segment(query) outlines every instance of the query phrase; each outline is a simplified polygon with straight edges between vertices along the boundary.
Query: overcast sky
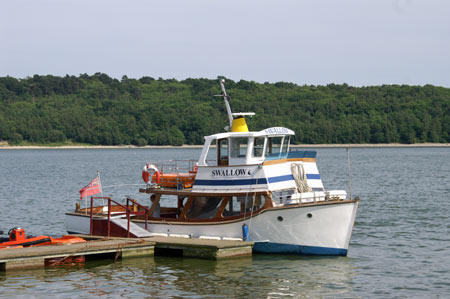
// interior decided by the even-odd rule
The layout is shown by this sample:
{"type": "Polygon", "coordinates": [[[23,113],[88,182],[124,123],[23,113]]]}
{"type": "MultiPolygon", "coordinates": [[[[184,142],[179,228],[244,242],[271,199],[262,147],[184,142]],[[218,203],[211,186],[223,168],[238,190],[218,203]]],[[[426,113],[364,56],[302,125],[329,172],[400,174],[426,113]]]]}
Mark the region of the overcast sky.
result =
{"type": "Polygon", "coordinates": [[[72,75],[101,72],[120,79],[124,74],[133,79],[145,76],[182,79],[189,78],[215,78],[221,74],[236,81],[242,79],[263,82],[285,81],[300,84],[312,84],[345,83],[356,86],[385,84],[438,85],[450,87],[450,0],[298,0],[294,1],[198,0],[125,1],[103,0],[28,0],[0,0],[0,76],[27,77],[35,74],[72,75]]]}

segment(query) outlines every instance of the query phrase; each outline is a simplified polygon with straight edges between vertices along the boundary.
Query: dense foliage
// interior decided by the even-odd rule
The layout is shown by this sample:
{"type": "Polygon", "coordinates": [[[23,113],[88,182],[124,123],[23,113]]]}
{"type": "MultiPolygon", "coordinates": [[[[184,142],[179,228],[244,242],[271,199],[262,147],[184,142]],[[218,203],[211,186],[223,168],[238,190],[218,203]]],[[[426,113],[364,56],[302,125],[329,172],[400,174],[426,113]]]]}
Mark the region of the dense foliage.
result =
{"type": "MultiPolygon", "coordinates": [[[[141,145],[164,145],[203,144],[203,136],[221,132],[227,124],[227,118],[222,98],[213,96],[221,93],[219,80],[200,79],[168,80],[145,77],[138,79],[130,79],[125,76],[120,80],[114,79],[103,73],[97,73],[91,76],[87,75],[58,77],[49,75],[20,79],[9,77],[0,77],[0,140],[5,140],[12,144],[20,144],[25,141],[40,144],[69,142],[108,145],[130,144],[141,145]]],[[[257,131],[267,127],[280,126],[291,128],[296,132],[294,143],[380,143],[450,142],[450,89],[428,85],[424,86],[387,85],[368,87],[352,87],[347,85],[303,86],[283,82],[262,84],[242,80],[238,82],[226,79],[227,92],[232,96],[231,105],[234,112],[255,112],[256,116],[247,120],[250,130],[257,131]]]]}

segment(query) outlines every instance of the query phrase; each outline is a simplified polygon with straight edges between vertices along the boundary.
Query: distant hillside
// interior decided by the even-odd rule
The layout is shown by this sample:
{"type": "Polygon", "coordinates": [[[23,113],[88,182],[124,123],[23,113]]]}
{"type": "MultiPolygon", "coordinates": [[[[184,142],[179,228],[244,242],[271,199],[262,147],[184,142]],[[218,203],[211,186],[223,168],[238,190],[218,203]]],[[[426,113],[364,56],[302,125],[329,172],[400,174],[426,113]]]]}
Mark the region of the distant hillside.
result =
{"type": "MultiPolygon", "coordinates": [[[[7,141],[11,144],[40,144],[72,142],[99,145],[164,145],[203,144],[203,136],[221,132],[227,124],[227,118],[222,98],[212,97],[220,92],[219,79],[188,79],[181,81],[173,79],[156,79],[149,77],[129,80],[125,75],[120,81],[102,73],[97,73],[91,76],[87,75],[61,77],[36,75],[30,78],[20,79],[9,77],[0,77],[0,141],[7,141]]],[[[424,86],[388,85],[368,87],[352,87],[347,85],[303,86],[283,82],[262,84],[242,80],[238,82],[226,79],[227,92],[232,96],[231,105],[234,112],[255,112],[256,116],[247,120],[250,130],[257,131],[267,127],[282,126],[293,129],[297,134],[293,140],[295,144],[338,143],[381,143],[450,142],[450,89],[428,85],[424,86]]]]}

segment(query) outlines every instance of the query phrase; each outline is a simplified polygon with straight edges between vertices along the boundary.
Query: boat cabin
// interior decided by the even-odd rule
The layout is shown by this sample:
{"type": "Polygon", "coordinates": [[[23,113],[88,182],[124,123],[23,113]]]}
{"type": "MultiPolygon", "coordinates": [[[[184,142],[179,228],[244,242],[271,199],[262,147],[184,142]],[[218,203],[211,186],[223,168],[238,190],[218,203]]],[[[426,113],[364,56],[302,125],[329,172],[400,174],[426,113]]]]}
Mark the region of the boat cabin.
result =
{"type": "Polygon", "coordinates": [[[258,214],[263,210],[272,207],[271,197],[269,192],[234,193],[235,194],[221,193],[199,193],[187,191],[164,190],[160,189],[146,190],[142,189],[139,191],[150,194],[151,207],[149,211],[149,220],[162,220],[180,222],[184,222],[223,221],[234,220],[258,214]]]}
{"type": "Polygon", "coordinates": [[[290,137],[295,134],[292,130],[281,127],[273,127],[257,132],[232,132],[222,133],[206,136],[204,146],[198,162],[198,166],[230,166],[260,164],[265,161],[286,158],[288,154],[290,141],[290,137]],[[216,147],[216,157],[212,160],[207,160],[209,152],[212,147],[216,147]]]}

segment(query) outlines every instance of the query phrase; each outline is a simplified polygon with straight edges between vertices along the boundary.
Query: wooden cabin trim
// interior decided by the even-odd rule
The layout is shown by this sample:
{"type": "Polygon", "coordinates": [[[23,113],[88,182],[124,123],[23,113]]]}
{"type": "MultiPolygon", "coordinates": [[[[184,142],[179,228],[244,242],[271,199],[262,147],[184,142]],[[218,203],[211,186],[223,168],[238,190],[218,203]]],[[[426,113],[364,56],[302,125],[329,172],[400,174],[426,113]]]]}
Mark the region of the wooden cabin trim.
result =
{"type": "Polygon", "coordinates": [[[316,162],[316,158],[286,158],[284,159],[280,159],[264,161],[262,164],[263,166],[279,164],[290,162],[316,162]]]}
{"type": "MultiPolygon", "coordinates": [[[[233,223],[243,221],[241,220],[248,219],[252,214],[252,218],[257,216],[263,213],[270,212],[275,212],[280,210],[304,208],[314,206],[320,206],[344,204],[350,204],[359,203],[360,199],[354,199],[352,200],[338,200],[326,201],[307,203],[303,203],[284,206],[273,207],[269,207],[265,205],[259,210],[239,215],[230,217],[207,219],[191,219],[189,222],[189,219],[182,219],[181,217],[177,219],[169,218],[155,218],[153,217],[148,221],[149,225],[154,224],[162,224],[160,223],[179,225],[217,225],[233,223]]],[[[86,214],[82,209],[80,212],[66,212],[65,215],[70,215],[89,218],[89,213],[86,214]]],[[[132,221],[135,222],[145,222],[145,220],[139,219],[135,219],[133,216],[132,221]]],[[[183,213],[186,213],[187,209],[183,209],[183,213]]],[[[101,216],[97,215],[96,217],[101,218],[105,218],[101,216]]],[[[266,203],[271,201],[266,198],[266,203]]]]}
{"type": "MultiPolygon", "coordinates": [[[[163,222],[168,224],[181,225],[206,225],[204,224],[213,225],[227,224],[232,223],[239,222],[245,219],[249,219],[251,215],[251,212],[247,212],[245,215],[241,215],[230,217],[216,219],[215,221],[211,219],[192,219],[193,221],[178,221],[173,219],[169,222],[163,220],[161,221],[151,221],[150,224],[157,224],[163,222]]],[[[295,209],[304,208],[312,206],[321,206],[341,204],[353,204],[359,202],[359,200],[339,200],[334,201],[328,201],[324,202],[308,203],[296,204],[285,206],[266,208],[264,207],[258,210],[253,212],[252,217],[253,218],[267,212],[275,212],[280,210],[291,209],[295,209]]],[[[144,220],[132,220],[141,222],[144,220]]]]}
{"type": "Polygon", "coordinates": [[[149,198],[151,205],[148,215],[149,213],[149,219],[160,219],[152,216],[155,210],[157,205],[159,204],[161,196],[161,194],[154,194],[156,195],[154,201],[152,202],[149,198]]]}
{"type": "Polygon", "coordinates": [[[183,206],[183,210],[178,219],[178,220],[183,221],[187,221],[188,218],[186,217],[187,211],[189,211],[191,207],[193,202],[193,198],[192,197],[188,197],[188,199],[184,207],[183,206]]]}
{"type": "MultiPolygon", "coordinates": [[[[250,213],[246,213],[245,216],[241,215],[233,217],[228,217],[224,219],[221,218],[213,220],[211,219],[193,219],[193,221],[188,221],[180,219],[163,219],[159,218],[158,220],[154,219],[154,218],[148,221],[149,228],[152,224],[183,225],[220,225],[241,222],[245,219],[250,218],[250,213]]],[[[257,211],[253,212],[252,218],[264,213],[269,212],[275,212],[279,210],[305,208],[305,207],[327,205],[346,204],[350,204],[359,203],[358,199],[354,200],[339,200],[323,202],[309,203],[291,205],[287,206],[268,208],[264,207],[257,211]]],[[[89,214],[78,212],[67,212],[64,214],[73,216],[89,218],[89,214]]],[[[137,219],[133,217],[132,220],[134,222],[144,223],[146,221],[142,219],[137,219]]],[[[105,216],[100,216],[98,215],[93,218],[105,218],[105,216]]]]}
{"type": "Polygon", "coordinates": [[[219,208],[218,207],[218,211],[213,219],[216,221],[226,218],[223,215],[223,211],[225,210],[226,206],[229,202],[231,198],[230,196],[226,197],[223,197],[222,202],[219,208]]]}
{"type": "MultiPolygon", "coordinates": [[[[262,194],[258,194],[264,197],[265,201],[262,207],[254,211],[248,211],[243,214],[241,214],[234,216],[223,216],[223,213],[226,207],[232,196],[222,196],[220,205],[217,209],[215,216],[211,218],[188,218],[187,214],[191,207],[196,197],[188,197],[188,200],[181,213],[177,219],[173,218],[164,217],[156,218],[152,217],[151,220],[155,222],[155,223],[163,221],[173,223],[208,223],[236,221],[253,217],[261,213],[265,210],[269,209],[273,206],[270,195],[262,194]]],[[[177,209],[175,208],[169,208],[172,209],[177,209]]]]}

